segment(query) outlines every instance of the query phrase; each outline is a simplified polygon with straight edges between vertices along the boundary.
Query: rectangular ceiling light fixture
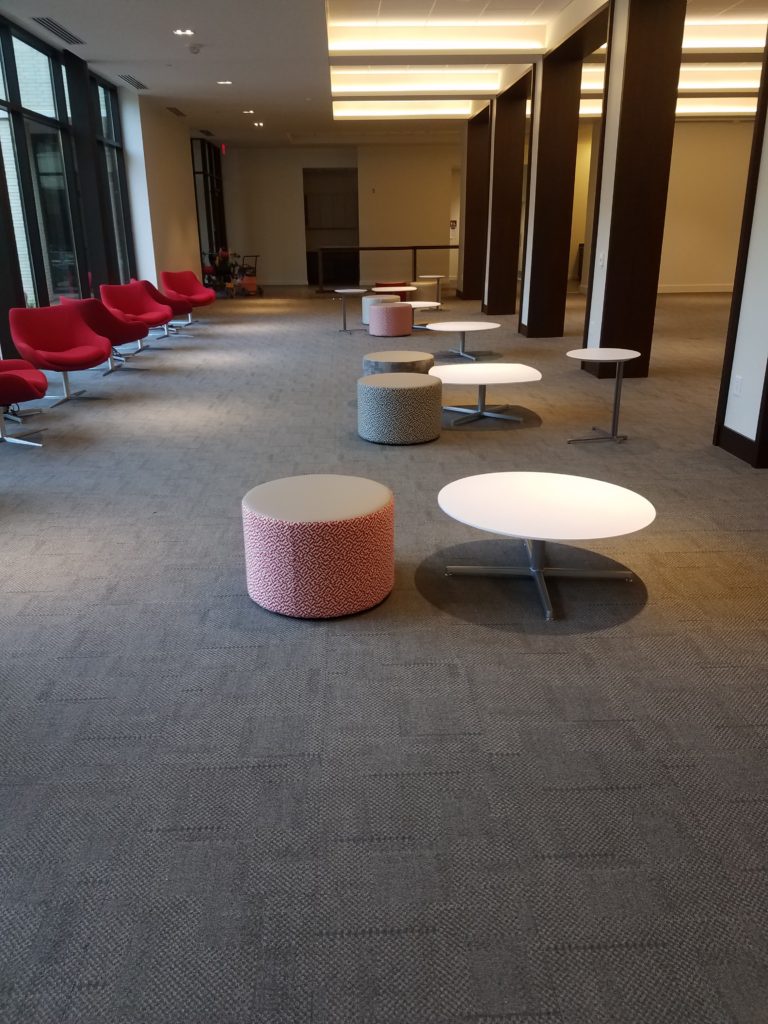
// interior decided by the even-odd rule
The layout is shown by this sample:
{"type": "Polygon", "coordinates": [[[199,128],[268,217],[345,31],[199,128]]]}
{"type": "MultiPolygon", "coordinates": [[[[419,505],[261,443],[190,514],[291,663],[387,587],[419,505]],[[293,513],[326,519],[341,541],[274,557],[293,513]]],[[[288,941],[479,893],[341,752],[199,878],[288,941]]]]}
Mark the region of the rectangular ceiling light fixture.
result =
{"type": "Polygon", "coordinates": [[[331,89],[334,96],[353,95],[357,96],[433,94],[446,93],[466,96],[474,93],[484,95],[495,94],[501,89],[501,71],[497,68],[450,67],[394,67],[380,66],[358,67],[335,67],[331,66],[331,89]]]}
{"type": "Polygon", "coordinates": [[[365,100],[361,101],[333,101],[333,119],[355,119],[359,120],[378,119],[464,119],[475,113],[475,104],[470,100],[388,100],[384,101],[365,100]]]}
{"type": "Polygon", "coordinates": [[[330,53],[433,52],[467,53],[490,52],[544,52],[546,40],[546,25],[496,20],[423,20],[333,21],[328,22],[328,44],[330,53]]]}
{"type": "Polygon", "coordinates": [[[61,40],[71,45],[84,45],[84,41],[52,18],[48,17],[33,17],[31,20],[61,40]]]}

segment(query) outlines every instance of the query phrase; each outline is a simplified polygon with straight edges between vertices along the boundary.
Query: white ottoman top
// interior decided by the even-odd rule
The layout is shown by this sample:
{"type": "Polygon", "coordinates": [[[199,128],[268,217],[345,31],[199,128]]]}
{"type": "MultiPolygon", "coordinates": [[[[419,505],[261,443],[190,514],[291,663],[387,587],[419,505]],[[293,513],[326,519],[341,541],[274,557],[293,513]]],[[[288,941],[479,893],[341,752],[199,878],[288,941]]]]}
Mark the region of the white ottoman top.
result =
{"type": "Polygon", "coordinates": [[[393,493],[387,486],[369,479],[353,476],[329,474],[311,474],[273,480],[254,487],[243,497],[243,504],[251,512],[285,522],[300,523],[327,522],[357,518],[377,511],[390,502],[393,493]]]}
{"type": "Polygon", "coordinates": [[[417,360],[424,360],[433,358],[432,353],[426,352],[407,350],[392,350],[390,351],[379,351],[366,354],[363,358],[367,361],[394,362],[411,362],[417,360]]]}
{"type": "Polygon", "coordinates": [[[368,387],[391,389],[403,389],[426,388],[431,387],[438,382],[438,379],[427,374],[413,373],[385,373],[383,374],[367,375],[359,378],[358,383],[368,387]]]}

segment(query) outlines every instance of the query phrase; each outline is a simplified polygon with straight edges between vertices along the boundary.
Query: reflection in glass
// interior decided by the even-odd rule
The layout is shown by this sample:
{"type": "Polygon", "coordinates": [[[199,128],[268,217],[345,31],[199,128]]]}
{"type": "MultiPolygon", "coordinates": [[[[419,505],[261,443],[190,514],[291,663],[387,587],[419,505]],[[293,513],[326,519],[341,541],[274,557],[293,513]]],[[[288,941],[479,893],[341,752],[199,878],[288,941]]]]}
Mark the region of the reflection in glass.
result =
{"type": "Polygon", "coordinates": [[[111,97],[103,86],[99,85],[98,90],[100,119],[102,135],[107,139],[112,141],[116,141],[116,137],[114,120],[111,97]]]}
{"type": "Polygon", "coordinates": [[[69,209],[59,130],[26,119],[25,124],[33,181],[38,223],[41,239],[50,304],[62,296],[78,297],[79,292],[72,226],[69,209]]]}
{"type": "Polygon", "coordinates": [[[118,152],[111,146],[102,146],[105,155],[112,222],[114,227],[114,238],[117,256],[119,274],[121,282],[127,282],[130,277],[130,269],[128,259],[128,249],[124,217],[124,210],[118,165],[118,152]]]}
{"type": "Polygon", "coordinates": [[[13,45],[22,106],[37,113],[56,118],[56,112],[51,74],[50,58],[13,35],[13,45]]]}
{"type": "Polygon", "coordinates": [[[8,112],[0,107],[0,150],[6,179],[20,272],[26,305],[34,307],[38,304],[28,244],[28,238],[21,197],[16,157],[11,130],[11,125],[8,112]]]}

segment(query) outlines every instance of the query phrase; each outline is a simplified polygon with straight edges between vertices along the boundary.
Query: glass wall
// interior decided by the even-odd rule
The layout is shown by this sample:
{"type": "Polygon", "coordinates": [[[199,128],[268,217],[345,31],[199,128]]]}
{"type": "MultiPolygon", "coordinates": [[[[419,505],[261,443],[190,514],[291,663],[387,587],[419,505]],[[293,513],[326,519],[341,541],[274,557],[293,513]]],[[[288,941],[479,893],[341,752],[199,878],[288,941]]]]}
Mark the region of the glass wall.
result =
{"type": "Polygon", "coordinates": [[[221,250],[227,250],[226,227],[224,209],[223,187],[220,149],[206,140],[194,138],[191,143],[199,235],[202,262],[204,267],[221,250]]]}
{"type": "Polygon", "coordinates": [[[57,303],[63,297],[89,296],[98,283],[128,281],[134,264],[116,88],[90,73],[86,64],[71,54],[61,54],[0,16],[0,188],[3,182],[7,196],[0,196],[0,230],[11,240],[17,263],[10,274],[18,283],[12,296],[8,287],[0,295],[0,305],[44,305],[57,303]]]}

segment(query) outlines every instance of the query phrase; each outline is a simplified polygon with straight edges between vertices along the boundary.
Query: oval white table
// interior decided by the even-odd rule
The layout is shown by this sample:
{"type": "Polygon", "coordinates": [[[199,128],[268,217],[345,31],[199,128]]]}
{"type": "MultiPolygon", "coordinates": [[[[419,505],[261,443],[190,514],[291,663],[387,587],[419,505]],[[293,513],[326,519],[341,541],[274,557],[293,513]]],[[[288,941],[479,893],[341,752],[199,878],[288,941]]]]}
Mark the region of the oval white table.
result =
{"type": "Polygon", "coordinates": [[[428,330],[439,332],[457,333],[459,337],[459,349],[449,350],[455,354],[471,360],[476,360],[478,356],[465,351],[465,339],[466,333],[496,329],[500,327],[500,323],[485,321],[473,321],[463,322],[443,321],[426,324],[428,330]]]}
{"type": "MultiPolygon", "coordinates": [[[[435,301],[427,300],[406,300],[412,308],[414,312],[414,320],[417,311],[429,310],[433,311],[440,308],[440,303],[435,301]]],[[[414,328],[417,329],[422,330],[426,329],[426,324],[418,324],[414,323],[414,328]]]]}
{"type": "Polygon", "coordinates": [[[621,442],[627,439],[627,435],[618,435],[619,414],[624,363],[641,355],[639,351],[619,348],[597,347],[570,350],[566,353],[568,357],[591,363],[615,363],[616,367],[612,422],[610,433],[599,427],[592,427],[593,434],[583,437],[569,439],[568,443],[609,440],[621,442]]]}
{"type": "Polygon", "coordinates": [[[465,407],[443,406],[444,410],[465,413],[452,421],[452,426],[468,423],[485,417],[518,422],[523,422],[521,417],[502,412],[510,405],[490,406],[486,405],[486,390],[489,385],[497,385],[527,383],[541,380],[542,376],[538,370],[524,364],[508,363],[473,363],[436,366],[428,372],[442,380],[443,384],[469,385],[478,387],[478,401],[475,409],[465,407]]]}
{"type": "Polygon", "coordinates": [[[547,576],[584,579],[634,579],[633,574],[625,570],[588,570],[552,567],[545,564],[545,541],[586,540],[619,536],[638,531],[653,522],[656,514],[653,504],[639,494],[614,484],[584,477],[544,472],[498,472],[462,478],[447,485],[439,492],[438,503],[441,509],[454,519],[481,530],[523,540],[528,554],[528,566],[446,566],[446,575],[510,577],[531,578],[535,583],[548,621],[555,617],[546,581],[547,576]]]}
{"type": "Polygon", "coordinates": [[[441,301],[441,294],[442,280],[447,276],[444,274],[419,274],[419,280],[431,280],[435,282],[436,290],[436,300],[440,305],[441,301]]]}
{"type": "Polygon", "coordinates": [[[339,331],[350,333],[347,328],[346,311],[346,298],[351,295],[353,296],[365,294],[369,290],[366,288],[343,288],[334,290],[335,294],[341,295],[342,326],[339,331]]]}
{"type": "Polygon", "coordinates": [[[388,294],[411,293],[417,291],[417,286],[413,285],[393,285],[389,286],[378,286],[371,288],[372,292],[380,294],[388,294]]]}

